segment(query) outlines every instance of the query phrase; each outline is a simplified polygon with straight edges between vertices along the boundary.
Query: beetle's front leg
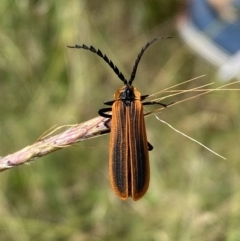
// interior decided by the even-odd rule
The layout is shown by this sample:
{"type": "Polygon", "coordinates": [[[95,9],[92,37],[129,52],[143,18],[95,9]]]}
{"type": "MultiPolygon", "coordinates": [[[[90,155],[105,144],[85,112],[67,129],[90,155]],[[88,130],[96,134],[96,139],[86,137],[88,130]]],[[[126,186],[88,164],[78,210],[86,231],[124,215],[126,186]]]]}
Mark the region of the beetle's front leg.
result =
{"type": "Polygon", "coordinates": [[[106,105],[108,105],[112,106],[115,101],[116,100],[113,100],[109,101],[104,101],[105,106],[106,105]]]}
{"type": "Polygon", "coordinates": [[[98,114],[103,117],[107,118],[109,119],[104,122],[104,126],[108,128],[107,130],[101,132],[101,134],[105,134],[110,132],[110,124],[109,124],[111,120],[112,115],[111,117],[111,115],[106,113],[107,112],[112,111],[112,108],[110,107],[106,108],[99,109],[98,114]]]}
{"type": "Polygon", "coordinates": [[[106,113],[107,112],[112,111],[112,108],[110,107],[106,108],[103,108],[98,110],[98,114],[103,117],[108,118],[112,119],[111,118],[111,115],[106,113]]]}

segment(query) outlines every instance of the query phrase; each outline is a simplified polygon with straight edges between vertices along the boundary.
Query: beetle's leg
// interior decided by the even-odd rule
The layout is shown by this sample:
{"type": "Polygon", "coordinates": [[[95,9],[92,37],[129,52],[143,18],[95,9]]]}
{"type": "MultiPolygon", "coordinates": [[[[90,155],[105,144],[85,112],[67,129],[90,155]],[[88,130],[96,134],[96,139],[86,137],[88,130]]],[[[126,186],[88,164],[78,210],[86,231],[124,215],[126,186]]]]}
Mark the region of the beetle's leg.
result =
{"type": "Polygon", "coordinates": [[[112,108],[110,107],[108,108],[103,108],[98,110],[98,114],[103,117],[107,118],[111,118],[111,115],[106,113],[107,112],[112,111],[112,108]]]}
{"type": "Polygon", "coordinates": [[[116,100],[112,100],[108,101],[104,101],[105,106],[106,105],[108,105],[112,106],[115,101],[116,100]]]}
{"type": "Polygon", "coordinates": [[[142,95],[141,97],[141,101],[145,100],[149,95],[142,95]]]}
{"type": "Polygon", "coordinates": [[[145,102],[141,104],[144,105],[153,105],[157,104],[162,106],[166,108],[167,107],[173,104],[174,103],[176,102],[169,103],[171,104],[166,104],[154,101],[148,101],[150,102],[145,102]]]}
{"type": "Polygon", "coordinates": [[[148,151],[152,151],[153,150],[153,146],[148,142],[148,151]]]}

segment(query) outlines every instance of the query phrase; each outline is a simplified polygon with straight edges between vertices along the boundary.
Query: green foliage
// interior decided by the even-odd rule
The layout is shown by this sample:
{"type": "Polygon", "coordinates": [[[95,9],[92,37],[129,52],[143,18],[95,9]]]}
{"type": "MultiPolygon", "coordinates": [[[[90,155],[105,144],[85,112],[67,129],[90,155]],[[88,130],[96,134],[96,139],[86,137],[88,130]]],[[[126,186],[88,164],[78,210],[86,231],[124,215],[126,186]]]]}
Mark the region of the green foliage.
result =
{"type": "MultiPolygon", "coordinates": [[[[40,159],[31,165],[25,165],[0,174],[0,240],[6,241],[49,240],[98,240],[169,241],[173,240],[216,241],[226,240],[233,241],[240,240],[239,224],[240,220],[240,190],[239,134],[240,128],[239,113],[239,94],[235,92],[216,92],[165,110],[159,116],[183,132],[193,137],[227,158],[226,162],[160,123],[152,116],[147,119],[148,141],[154,145],[154,150],[150,153],[151,169],[151,185],[145,197],[137,202],[120,200],[112,193],[108,180],[108,135],[81,143],[76,147],[67,148],[40,159]]],[[[16,151],[32,143],[45,131],[54,125],[75,124],[95,117],[104,100],[112,99],[115,91],[122,84],[109,67],[98,57],[87,51],[68,49],[65,45],[81,44],[94,45],[108,55],[128,79],[137,54],[146,41],[156,36],[174,36],[172,40],[163,40],[150,47],[142,58],[134,84],[143,94],[151,94],[159,90],[203,74],[208,74],[205,79],[183,86],[188,89],[206,82],[218,81],[211,66],[199,59],[186,49],[178,38],[173,21],[178,6],[176,1],[85,1],[81,0],[63,1],[28,1],[0,0],[0,47],[0,150],[2,156],[16,151]]]]}

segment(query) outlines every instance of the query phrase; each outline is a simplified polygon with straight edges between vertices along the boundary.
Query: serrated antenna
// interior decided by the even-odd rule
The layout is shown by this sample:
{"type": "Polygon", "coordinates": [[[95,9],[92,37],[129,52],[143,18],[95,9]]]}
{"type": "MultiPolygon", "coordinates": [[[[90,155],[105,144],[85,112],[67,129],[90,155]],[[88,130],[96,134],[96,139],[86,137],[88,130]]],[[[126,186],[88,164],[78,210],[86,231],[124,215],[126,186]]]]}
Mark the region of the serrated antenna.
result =
{"type": "Polygon", "coordinates": [[[171,38],[173,37],[159,37],[155,38],[148,42],[146,44],[141,50],[138,55],[136,61],[135,59],[135,64],[134,64],[130,79],[128,82],[130,86],[131,85],[135,77],[138,65],[143,54],[148,47],[156,41],[162,39],[166,39],[171,38]]]}
{"type": "Polygon", "coordinates": [[[75,48],[89,50],[94,53],[101,57],[111,68],[120,79],[121,80],[122,80],[124,84],[127,84],[127,81],[122,73],[123,72],[120,72],[117,66],[113,63],[111,59],[110,59],[98,49],[97,50],[92,46],[88,47],[87,45],[83,44],[84,45],[67,46],[67,47],[71,48],[75,48]]]}

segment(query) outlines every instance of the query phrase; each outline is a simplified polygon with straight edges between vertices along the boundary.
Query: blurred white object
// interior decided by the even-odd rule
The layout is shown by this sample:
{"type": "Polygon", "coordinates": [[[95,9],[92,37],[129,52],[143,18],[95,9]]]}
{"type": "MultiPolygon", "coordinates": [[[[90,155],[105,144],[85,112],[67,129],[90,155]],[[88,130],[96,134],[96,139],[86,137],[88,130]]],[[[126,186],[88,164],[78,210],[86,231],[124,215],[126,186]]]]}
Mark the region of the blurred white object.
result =
{"type": "Polygon", "coordinates": [[[219,78],[223,81],[228,81],[233,78],[237,78],[240,79],[240,0],[222,0],[217,1],[213,0],[193,0],[189,2],[187,11],[179,15],[177,22],[177,27],[180,35],[183,39],[192,49],[209,62],[217,67],[219,78]],[[213,8],[217,5],[217,9],[213,8]]]}
{"type": "Polygon", "coordinates": [[[224,80],[228,80],[232,78],[238,78],[240,81],[240,51],[238,51],[235,55],[228,60],[225,64],[221,66],[218,72],[220,78],[224,80]]]}

